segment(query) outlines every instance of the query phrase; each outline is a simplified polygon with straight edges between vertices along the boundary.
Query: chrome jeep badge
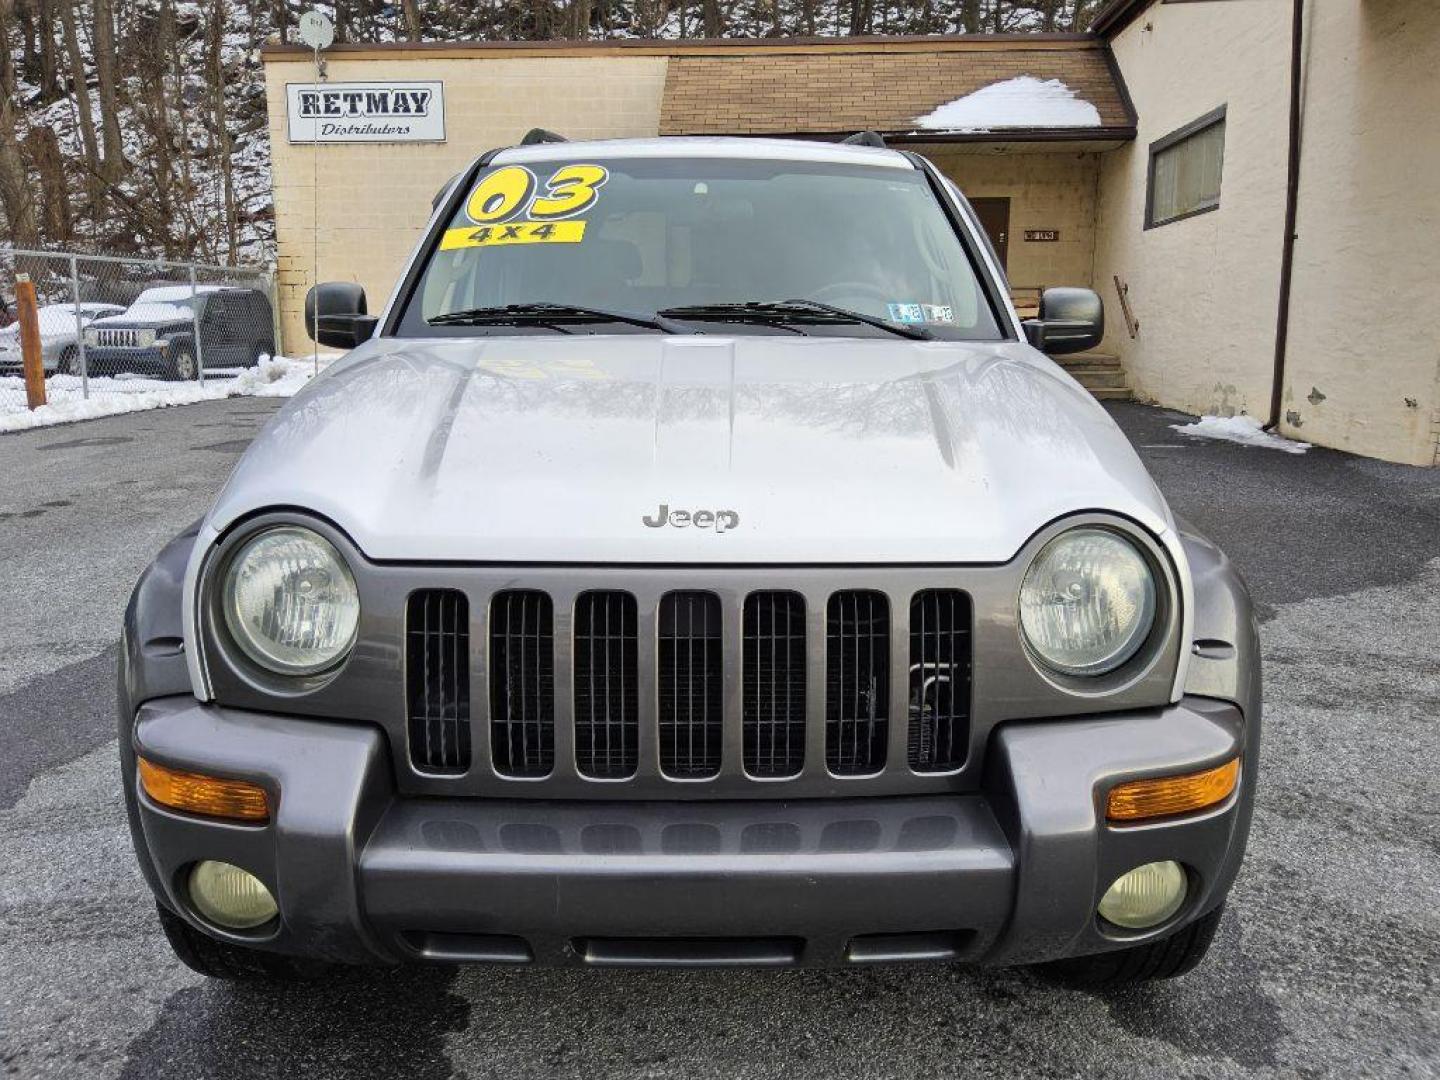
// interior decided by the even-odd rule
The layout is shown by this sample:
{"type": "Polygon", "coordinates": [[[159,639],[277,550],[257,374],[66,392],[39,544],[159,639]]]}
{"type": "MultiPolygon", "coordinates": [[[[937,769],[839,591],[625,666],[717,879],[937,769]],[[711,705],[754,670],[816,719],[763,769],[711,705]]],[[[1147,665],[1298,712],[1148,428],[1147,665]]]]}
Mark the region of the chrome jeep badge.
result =
{"type": "Polygon", "coordinates": [[[652,516],[642,517],[642,522],[649,528],[661,528],[667,526],[678,528],[695,527],[705,529],[713,529],[718,535],[738,527],[740,519],[738,513],[732,510],[673,510],[666,504],[660,504],[656,513],[652,516]]]}

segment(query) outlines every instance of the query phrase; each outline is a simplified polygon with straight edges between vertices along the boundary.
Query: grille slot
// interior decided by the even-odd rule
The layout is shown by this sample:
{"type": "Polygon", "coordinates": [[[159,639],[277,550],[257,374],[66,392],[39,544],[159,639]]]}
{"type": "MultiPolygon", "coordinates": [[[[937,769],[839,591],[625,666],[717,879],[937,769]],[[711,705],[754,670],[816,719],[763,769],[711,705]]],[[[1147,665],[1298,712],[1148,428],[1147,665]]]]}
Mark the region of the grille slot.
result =
{"type": "Polygon", "coordinates": [[[879,771],[885,766],[889,703],[889,606],[885,594],[874,591],[845,591],[832,594],[827,604],[827,646],[826,759],[829,770],[836,775],[863,775],[879,771]]]}
{"type": "Polygon", "coordinates": [[[408,598],[406,627],[407,719],[410,758],[415,768],[436,773],[464,773],[471,762],[468,603],[467,595],[456,590],[418,590],[408,598]]]}
{"type": "Polygon", "coordinates": [[[804,598],[795,592],[754,592],[746,598],[743,616],[743,750],[745,771],[754,777],[773,778],[793,776],[802,770],[805,753],[806,673],[806,618],[804,598]]]}
{"type": "Polygon", "coordinates": [[[658,659],[660,768],[669,776],[684,779],[704,779],[719,774],[722,748],[722,619],[719,598],[708,592],[673,592],[663,596],[659,611],[658,659]]]}
{"type": "Polygon", "coordinates": [[[639,722],[637,605],[634,596],[624,592],[594,591],[581,594],[576,600],[574,640],[574,731],[576,764],[580,774],[594,778],[621,779],[633,775],[637,768],[639,722]]]}
{"type": "Polygon", "coordinates": [[[502,775],[514,777],[543,777],[552,771],[554,763],[554,685],[553,604],[547,593],[530,590],[512,590],[495,593],[491,603],[490,664],[491,748],[494,768],[502,775]]]}
{"type": "Polygon", "coordinates": [[[909,709],[908,758],[911,768],[918,772],[949,772],[962,766],[968,753],[971,691],[971,603],[968,594],[955,590],[926,590],[913,595],[910,606],[909,709]]]}

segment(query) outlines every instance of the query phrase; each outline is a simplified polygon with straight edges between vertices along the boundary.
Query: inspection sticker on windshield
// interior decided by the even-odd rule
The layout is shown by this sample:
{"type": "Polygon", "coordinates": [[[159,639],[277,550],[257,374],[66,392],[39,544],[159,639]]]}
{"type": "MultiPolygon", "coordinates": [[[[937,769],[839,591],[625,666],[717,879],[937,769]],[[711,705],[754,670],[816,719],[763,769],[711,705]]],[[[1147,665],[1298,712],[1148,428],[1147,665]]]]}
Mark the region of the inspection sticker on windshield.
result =
{"type": "Polygon", "coordinates": [[[891,321],[908,324],[916,324],[925,322],[925,316],[921,304],[906,302],[892,302],[887,304],[888,316],[891,321]]]}
{"type": "Polygon", "coordinates": [[[442,238],[440,246],[441,251],[478,247],[542,243],[578,243],[583,240],[587,223],[581,219],[550,222],[521,222],[495,225],[471,226],[447,229],[442,238]]]}

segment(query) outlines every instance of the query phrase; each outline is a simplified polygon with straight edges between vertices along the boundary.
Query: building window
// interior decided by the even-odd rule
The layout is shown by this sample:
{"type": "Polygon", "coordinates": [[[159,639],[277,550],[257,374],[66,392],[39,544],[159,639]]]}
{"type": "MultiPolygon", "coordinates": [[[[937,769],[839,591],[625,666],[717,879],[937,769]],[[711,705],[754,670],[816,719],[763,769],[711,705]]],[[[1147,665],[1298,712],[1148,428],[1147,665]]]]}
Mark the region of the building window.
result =
{"type": "Polygon", "coordinates": [[[1145,227],[1151,228],[1217,209],[1220,201],[1225,129],[1225,111],[1223,107],[1150,144],[1145,227]]]}

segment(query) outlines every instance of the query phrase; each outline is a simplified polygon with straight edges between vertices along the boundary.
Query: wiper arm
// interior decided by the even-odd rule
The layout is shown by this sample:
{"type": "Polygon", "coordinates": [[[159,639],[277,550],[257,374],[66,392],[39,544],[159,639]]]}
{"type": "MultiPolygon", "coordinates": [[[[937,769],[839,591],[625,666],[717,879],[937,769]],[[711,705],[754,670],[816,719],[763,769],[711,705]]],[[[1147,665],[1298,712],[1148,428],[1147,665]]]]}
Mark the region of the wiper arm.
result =
{"type": "Polygon", "coordinates": [[[703,304],[665,309],[658,314],[672,318],[703,320],[707,319],[766,322],[794,330],[788,323],[856,323],[869,326],[907,338],[927,340],[934,337],[929,331],[919,327],[891,323],[880,318],[806,299],[794,299],[785,301],[763,302],[759,301],[703,304]]]}
{"type": "Polygon", "coordinates": [[[556,323],[557,319],[575,322],[607,322],[633,325],[658,330],[665,333],[684,333],[683,328],[660,316],[651,317],[629,313],[562,303],[536,302],[467,309],[437,315],[427,320],[430,325],[517,325],[529,322],[570,333],[556,323]]]}
{"type": "Polygon", "coordinates": [[[934,336],[930,331],[922,327],[903,323],[895,323],[859,312],[808,299],[789,299],[784,302],[785,305],[802,307],[829,314],[887,331],[902,337],[919,340],[931,340],[934,336]]]}

